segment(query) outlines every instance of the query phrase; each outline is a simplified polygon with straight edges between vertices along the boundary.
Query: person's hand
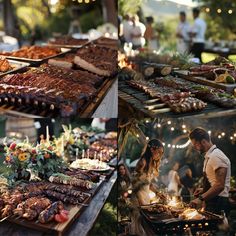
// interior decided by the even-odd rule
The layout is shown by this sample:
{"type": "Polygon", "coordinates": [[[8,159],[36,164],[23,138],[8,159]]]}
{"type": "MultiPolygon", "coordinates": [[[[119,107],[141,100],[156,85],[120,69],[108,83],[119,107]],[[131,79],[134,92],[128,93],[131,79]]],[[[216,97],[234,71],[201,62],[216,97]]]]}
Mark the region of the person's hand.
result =
{"type": "Polygon", "coordinates": [[[201,208],[202,206],[202,201],[199,199],[197,198],[193,200],[189,203],[189,207],[194,208],[201,208]]]}
{"type": "Polygon", "coordinates": [[[203,188],[198,188],[194,191],[193,195],[196,197],[200,195],[203,191],[203,188]]]}

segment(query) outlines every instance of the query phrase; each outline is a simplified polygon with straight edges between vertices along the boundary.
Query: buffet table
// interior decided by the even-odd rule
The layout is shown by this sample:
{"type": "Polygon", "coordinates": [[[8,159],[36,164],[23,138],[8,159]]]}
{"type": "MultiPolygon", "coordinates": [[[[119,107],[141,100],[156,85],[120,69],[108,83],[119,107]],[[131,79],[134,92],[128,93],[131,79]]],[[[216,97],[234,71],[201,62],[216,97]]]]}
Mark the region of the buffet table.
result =
{"type": "MultiPolygon", "coordinates": [[[[101,187],[89,204],[89,206],[84,209],[78,219],[74,222],[69,230],[64,234],[70,236],[83,236],[88,235],[89,231],[93,228],[100,213],[116,181],[117,177],[117,172],[115,171],[109,179],[103,183],[101,187]]],[[[49,236],[53,235],[52,232],[45,233],[30,229],[25,227],[10,223],[6,221],[1,223],[0,224],[0,235],[19,236],[49,236]]]]}

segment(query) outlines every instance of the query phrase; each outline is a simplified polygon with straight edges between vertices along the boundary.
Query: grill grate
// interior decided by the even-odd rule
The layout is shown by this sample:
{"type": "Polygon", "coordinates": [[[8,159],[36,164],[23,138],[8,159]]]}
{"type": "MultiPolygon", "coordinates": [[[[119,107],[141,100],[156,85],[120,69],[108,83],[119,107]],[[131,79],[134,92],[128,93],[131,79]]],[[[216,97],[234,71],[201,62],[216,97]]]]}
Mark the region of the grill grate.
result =
{"type": "Polygon", "coordinates": [[[157,99],[154,99],[150,97],[150,96],[139,90],[131,87],[123,81],[119,81],[119,99],[121,99],[134,108],[138,110],[143,111],[142,112],[144,116],[153,117],[153,118],[162,116],[164,117],[166,116],[176,118],[191,116],[200,116],[204,117],[206,116],[208,117],[215,116],[216,112],[219,115],[227,115],[236,114],[236,109],[229,109],[221,108],[213,104],[209,103],[207,105],[202,111],[197,111],[185,113],[178,114],[171,111],[169,107],[157,99]]]}

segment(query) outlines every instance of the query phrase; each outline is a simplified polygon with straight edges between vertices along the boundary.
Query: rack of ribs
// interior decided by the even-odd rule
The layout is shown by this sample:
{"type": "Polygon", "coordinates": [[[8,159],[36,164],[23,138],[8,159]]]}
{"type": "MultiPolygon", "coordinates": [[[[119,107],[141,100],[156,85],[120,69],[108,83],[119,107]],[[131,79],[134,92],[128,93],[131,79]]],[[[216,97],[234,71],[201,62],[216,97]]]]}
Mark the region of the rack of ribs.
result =
{"type": "Polygon", "coordinates": [[[74,59],[74,63],[80,67],[93,73],[103,76],[109,76],[114,75],[117,71],[117,55],[118,57],[117,50],[115,50],[111,49],[94,45],[95,44],[90,44],[78,50],[74,59]]]}

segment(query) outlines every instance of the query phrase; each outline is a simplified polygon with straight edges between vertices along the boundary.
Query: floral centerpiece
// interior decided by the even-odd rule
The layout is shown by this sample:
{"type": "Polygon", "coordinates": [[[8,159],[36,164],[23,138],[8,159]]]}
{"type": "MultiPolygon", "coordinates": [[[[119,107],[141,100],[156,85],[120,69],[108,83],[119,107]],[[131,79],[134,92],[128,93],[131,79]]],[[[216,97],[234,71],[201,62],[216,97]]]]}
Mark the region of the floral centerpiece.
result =
{"type": "Polygon", "coordinates": [[[8,146],[7,144],[4,149],[6,153],[5,158],[5,163],[10,170],[9,180],[31,179],[34,177],[39,178],[37,177],[44,179],[59,171],[66,165],[62,158],[57,154],[57,150],[54,143],[45,140],[41,140],[40,145],[34,146],[27,141],[21,143],[17,143],[13,142],[8,146]]]}

